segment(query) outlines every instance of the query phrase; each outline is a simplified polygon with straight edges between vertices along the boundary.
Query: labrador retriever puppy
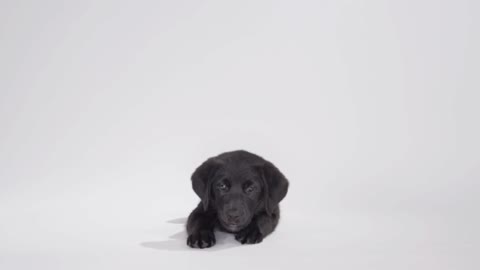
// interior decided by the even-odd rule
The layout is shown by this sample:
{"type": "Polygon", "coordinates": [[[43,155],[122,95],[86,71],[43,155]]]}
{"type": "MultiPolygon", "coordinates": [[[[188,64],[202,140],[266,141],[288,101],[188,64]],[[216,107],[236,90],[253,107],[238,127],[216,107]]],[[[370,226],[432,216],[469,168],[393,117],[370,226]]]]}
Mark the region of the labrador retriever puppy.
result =
{"type": "Polygon", "coordinates": [[[188,239],[186,244],[193,248],[207,248],[213,246],[216,242],[214,231],[217,228],[223,231],[235,234],[235,239],[244,244],[250,244],[259,243],[276,228],[279,220],[280,212],[278,204],[286,196],[289,184],[284,175],[270,162],[257,155],[244,151],[227,152],[208,159],[196,169],[191,178],[193,190],[200,197],[201,201],[188,217],[187,226],[188,239]]]}

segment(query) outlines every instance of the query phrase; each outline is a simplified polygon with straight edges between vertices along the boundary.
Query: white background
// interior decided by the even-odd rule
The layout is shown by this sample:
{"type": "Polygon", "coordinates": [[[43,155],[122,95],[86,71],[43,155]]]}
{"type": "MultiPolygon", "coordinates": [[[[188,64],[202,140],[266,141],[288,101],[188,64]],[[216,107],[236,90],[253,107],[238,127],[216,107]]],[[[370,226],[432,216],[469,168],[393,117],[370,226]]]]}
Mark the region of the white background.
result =
{"type": "Polygon", "coordinates": [[[0,3],[0,269],[272,269],[479,269],[480,236],[479,229],[480,129],[479,123],[480,79],[480,8],[479,1],[357,1],[129,1],[11,1],[0,3]],[[208,157],[237,148],[258,153],[276,164],[291,181],[290,193],[282,203],[282,219],[277,231],[258,246],[241,246],[229,235],[219,233],[217,246],[209,250],[192,250],[185,245],[184,219],[199,200],[191,189],[189,177],[195,168],[208,157]]]}

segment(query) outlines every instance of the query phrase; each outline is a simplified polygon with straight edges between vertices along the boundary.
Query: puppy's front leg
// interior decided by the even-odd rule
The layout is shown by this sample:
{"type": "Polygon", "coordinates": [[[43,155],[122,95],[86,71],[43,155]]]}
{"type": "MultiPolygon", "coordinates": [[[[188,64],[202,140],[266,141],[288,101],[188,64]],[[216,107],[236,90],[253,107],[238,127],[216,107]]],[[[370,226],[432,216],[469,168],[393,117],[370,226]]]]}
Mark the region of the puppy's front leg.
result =
{"type": "Polygon", "coordinates": [[[187,245],[193,248],[207,248],[215,245],[216,241],[214,233],[214,229],[216,222],[216,214],[212,211],[205,211],[201,202],[192,212],[189,216],[187,223],[187,234],[188,232],[187,245]]]}
{"type": "Polygon", "coordinates": [[[264,238],[272,232],[273,232],[278,223],[279,219],[279,212],[278,207],[271,215],[267,215],[267,213],[263,212],[254,217],[249,225],[244,229],[239,232],[235,235],[235,239],[243,244],[253,244],[262,242],[264,238]]]}

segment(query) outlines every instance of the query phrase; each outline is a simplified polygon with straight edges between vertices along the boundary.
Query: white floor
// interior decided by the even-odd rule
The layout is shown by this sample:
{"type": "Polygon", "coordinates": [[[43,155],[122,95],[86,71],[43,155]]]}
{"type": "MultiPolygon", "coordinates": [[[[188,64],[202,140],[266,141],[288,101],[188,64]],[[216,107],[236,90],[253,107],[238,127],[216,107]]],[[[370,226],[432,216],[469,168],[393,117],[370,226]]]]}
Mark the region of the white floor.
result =
{"type": "Polygon", "coordinates": [[[75,213],[79,209],[57,206],[55,212],[50,209],[26,213],[27,209],[17,209],[16,213],[2,217],[0,263],[1,269],[130,269],[134,268],[149,269],[190,269],[196,267],[202,269],[241,269],[246,266],[252,269],[290,269],[294,267],[340,269],[478,269],[478,251],[479,245],[478,222],[470,223],[455,216],[430,217],[395,213],[351,213],[342,212],[330,213],[318,211],[310,213],[292,209],[285,211],[283,220],[276,232],[259,245],[243,246],[236,242],[230,234],[217,233],[218,244],[211,249],[197,250],[185,246],[184,218],[177,218],[172,214],[162,214],[163,205],[159,204],[157,208],[158,217],[141,219],[142,214],[125,212],[123,219],[116,220],[108,217],[93,218],[87,212],[75,213]]]}
{"type": "Polygon", "coordinates": [[[2,1],[0,5],[0,270],[55,269],[356,269],[480,270],[480,121],[480,74],[480,1],[446,1],[183,1],[2,1]],[[217,246],[207,250],[192,250],[185,245],[184,219],[198,202],[188,179],[195,168],[211,155],[242,148],[259,154],[275,163],[291,181],[290,192],[282,203],[282,217],[278,229],[260,245],[241,246],[229,235],[219,233],[217,246]]]}

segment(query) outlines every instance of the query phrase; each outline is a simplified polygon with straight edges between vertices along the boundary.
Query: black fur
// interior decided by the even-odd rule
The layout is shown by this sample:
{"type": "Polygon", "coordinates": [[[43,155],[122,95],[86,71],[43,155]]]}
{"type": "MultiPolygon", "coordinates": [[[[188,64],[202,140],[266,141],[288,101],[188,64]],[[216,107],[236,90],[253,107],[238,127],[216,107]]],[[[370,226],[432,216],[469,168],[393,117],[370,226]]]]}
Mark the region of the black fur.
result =
{"type": "Polygon", "coordinates": [[[278,204],[287,194],[289,183],[283,174],[271,163],[261,157],[243,150],[240,150],[221,154],[215,157],[210,158],[198,167],[191,177],[193,190],[202,200],[189,216],[187,224],[187,230],[188,236],[187,243],[190,247],[199,248],[206,248],[215,245],[215,238],[214,229],[218,229],[235,234],[235,239],[244,244],[250,244],[259,243],[274,230],[278,223],[280,211],[278,204]]]}

